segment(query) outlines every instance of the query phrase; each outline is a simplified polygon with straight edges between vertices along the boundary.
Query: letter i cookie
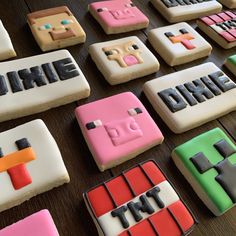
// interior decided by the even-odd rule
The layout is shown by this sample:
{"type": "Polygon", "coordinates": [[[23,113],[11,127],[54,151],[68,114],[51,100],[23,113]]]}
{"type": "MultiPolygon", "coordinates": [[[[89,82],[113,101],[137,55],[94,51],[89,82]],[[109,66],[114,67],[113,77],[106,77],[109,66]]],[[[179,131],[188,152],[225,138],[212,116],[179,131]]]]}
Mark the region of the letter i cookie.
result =
{"type": "Polygon", "coordinates": [[[122,174],[91,189],[84,194],[84,198],[89,212],[95,223],[100,236],[142,236],[146,235],[151,236],[172,236],[187,235],[191,233],[197,221],[187,207],[180,198],[169,182],[160,170],[154,161],[148,161],[132,168],[126,171],[122,172],[122,174]]]}

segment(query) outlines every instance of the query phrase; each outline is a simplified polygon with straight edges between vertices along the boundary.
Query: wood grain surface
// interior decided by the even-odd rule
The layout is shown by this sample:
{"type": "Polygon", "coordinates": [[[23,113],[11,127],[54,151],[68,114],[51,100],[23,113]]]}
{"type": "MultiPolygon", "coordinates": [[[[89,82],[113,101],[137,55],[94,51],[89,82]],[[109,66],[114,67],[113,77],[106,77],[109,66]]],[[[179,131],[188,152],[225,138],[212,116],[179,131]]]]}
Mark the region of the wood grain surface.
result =
{"type": "MultiPolygon", "coordinates": [[[[220,235],[231,236],[236,235],[236,208],[231,209],[221,217],[214,217],[193,191],[188,183],[175,166],[170,157],[171,151],[177,146],[199,134],[218,126],[225,130],[236,141],[236,111],[221,118],[179,135],[173,134],[153,109],[142,92],[142,86],[147,81],[163,75],[207,62],[212,61],[234,80],[234,76],[222,65],[227,57],[235,53],[236,49],[223,50],[212,40],[197,29],[200,33],[213,47],[213,52],[209,57],[176,67],[170,67],[164,62],[147,41],[147,33],[150,29],[167,25],[168,23],[154,8],[147,0],[136,0],[132,1],[151,19],[148,29],[110,36],[105,34],[100,26],[88,12],[88,4],[94,1],[85,0],[0,0],[0,17],[9,33],[18,56],[17,59],[42,53],[31,33],[26,21],[27,13],[56,6],[67,5],[81,24],[87,35],[86,43],[68,48],[83,72],[91,87],[91,96],[83,100],[41,113],[23,118],[0,123],[0,132],[4,131],[29,121],[39,118],[44,121],[54,137],[61,151],[63,158],[71,179],[70,183],[39,195],[16,207],[0,213],[0,229],[42,209],[49,209],[61,236],[96,236],[97,232],[91,218],[86,209],[83,199],[82,194],[91,187],[115,175],[139,162],[154,158],[199,220],[199,224],[191,235],[196,236],[204,235],[209,236],[220,235]],[[125,91],[131,91],[140,98],[163,133],[165,137],[164,143],[115,168],[101,173],[98,169],[83,137],[74,115],[74,110],[76,106],[125,91]],[[136,35],[147,45],[158,59],[161,67],[159,72],[124,84],[113,86],[109,85],[98,70],[88,54],[88,48],[92,43],[115,39],[132,35],[136,35]]],[[[196,21],[189,21],[191,25],[196,29],[196,21]]],[[[0,104],[5,107],[8,104],[0,104]]]]}

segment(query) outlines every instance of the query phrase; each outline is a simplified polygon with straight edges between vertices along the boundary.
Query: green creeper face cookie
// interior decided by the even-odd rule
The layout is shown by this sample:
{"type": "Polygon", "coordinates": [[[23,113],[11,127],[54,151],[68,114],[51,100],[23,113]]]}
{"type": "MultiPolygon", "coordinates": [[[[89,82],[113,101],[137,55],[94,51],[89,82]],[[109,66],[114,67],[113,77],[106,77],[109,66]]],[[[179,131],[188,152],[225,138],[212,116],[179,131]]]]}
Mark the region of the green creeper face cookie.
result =
{"type": "Polygon", "coordinates": [[[172,156],[174,161],[185,177],[190,183],[195,191],[212,212],[216,215],[220,215],[232,207],[236,202],[236,147],[224,132],[218,128],[212,130],[202,134],[179,146],[173,151],[172,156]]]}

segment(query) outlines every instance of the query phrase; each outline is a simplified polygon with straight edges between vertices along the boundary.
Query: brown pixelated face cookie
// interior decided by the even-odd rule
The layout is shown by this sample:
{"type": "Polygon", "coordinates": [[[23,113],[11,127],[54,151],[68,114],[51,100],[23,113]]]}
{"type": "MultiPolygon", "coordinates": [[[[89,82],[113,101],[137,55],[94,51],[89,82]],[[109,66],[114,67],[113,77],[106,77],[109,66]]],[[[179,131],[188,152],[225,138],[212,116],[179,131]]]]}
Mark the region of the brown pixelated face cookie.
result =
{"type": "Polygon", "coordinates": [[[46,51],[65,47],[73,45],[80,43],[85,42],[86,37],[85,33],[80,25],[77,20],[68,8],[64,6],[58,7],[39,11],[31,13],[27,15],[28,23],[35,38],[42,51],[46,51]]]}

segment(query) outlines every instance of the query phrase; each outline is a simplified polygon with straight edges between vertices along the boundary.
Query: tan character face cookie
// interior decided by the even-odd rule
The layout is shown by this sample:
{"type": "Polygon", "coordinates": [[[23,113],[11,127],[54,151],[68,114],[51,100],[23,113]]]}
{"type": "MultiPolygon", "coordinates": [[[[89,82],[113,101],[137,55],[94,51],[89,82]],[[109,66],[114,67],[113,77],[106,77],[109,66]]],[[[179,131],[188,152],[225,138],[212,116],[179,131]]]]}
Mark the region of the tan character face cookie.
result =
{"type": "Polygon", "coordinates": [[[93,44],[89,48],[89,53],[100,71],[108,82],[112,85],[128,82],[128,81],[148,75],[158,71],[159,69],[159,63],[155,56],[151,52],[143,43],[138,37],[134,36],[120,39],[98,43],[93,44]]]}
{"type": "Polygon", "coordinates": [[[65,47],[73,45],[80,43],[85,42],[86,37],[85,33],[80,25],[76,19],[68,8],[64,6],[58,7],[39,11],[31,13],[27,15],[29,25],[34,36],[42,51],[46,51],[65,47]]]}
{"type": "Polygon", "coordinates": [[[148,38],[150,42],[155,49],[166,62],[168,64],[172,66],[183,64],[203,57],[208,56],[211,52],[212,48],[210,44],[187,23],[183,22],[184,23],[179,23],[151,30],[149,33],[148,38]]]}

